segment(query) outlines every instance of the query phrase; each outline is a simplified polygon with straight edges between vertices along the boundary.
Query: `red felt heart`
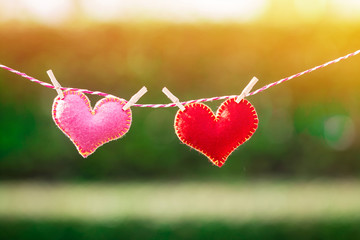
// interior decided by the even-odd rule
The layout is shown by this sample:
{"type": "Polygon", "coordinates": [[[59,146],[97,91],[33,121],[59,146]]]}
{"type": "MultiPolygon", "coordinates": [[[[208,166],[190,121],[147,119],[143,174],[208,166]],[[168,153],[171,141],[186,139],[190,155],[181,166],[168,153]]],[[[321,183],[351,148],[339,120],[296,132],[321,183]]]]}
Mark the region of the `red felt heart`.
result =
{"type": "Polygon", "coordinates": [[[230,154],[239,146],[249,139],[254,133],[258,126],[258,117],[255,109],[250,102],[244,99],[237,103],[234,98],[227,100],[221,104],[215,115],[208,106],[201,103],[193,103],[186,105],[184,111],[179,110],[176,115],[175,120],[175,130],[177,135],[182,142],[200,152],[209,158],[216,166],[221,167],[225,162],[230,154]]]}

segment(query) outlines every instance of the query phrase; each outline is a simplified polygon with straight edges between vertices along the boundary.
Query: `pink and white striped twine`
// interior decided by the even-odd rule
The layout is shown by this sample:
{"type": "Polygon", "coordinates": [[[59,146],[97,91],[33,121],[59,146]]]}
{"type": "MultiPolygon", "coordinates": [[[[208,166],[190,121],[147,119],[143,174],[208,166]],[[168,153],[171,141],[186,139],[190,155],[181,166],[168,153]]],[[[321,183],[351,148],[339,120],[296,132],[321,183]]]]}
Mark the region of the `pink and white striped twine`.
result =
{"type": "MultiPolygon", "coordinates": [[[[304,71],[279,80],[264,86],[246,95],[246,97],[249,96],[254,95],[276,85],[278,85],[284,82],[319,69],[348,58],[356,55],[360,53],[360,48],[359,50],[338,58],[330,61],[323,64],[304,71]]],[[[0,64],[0,68],[7,70],[23,77],[31,81],[39,84],[46,87],[54,89],[55,87],[48,83],[39,80],[27,75],[27,74],[20,72],[4,65],[0,64]]],[[[219,100],[223,100],[229,98],[236,97],[239,95],[231,95],[229,96],[225,96],[208,98],[204,98],[200,99],[181,102],[183,105],[191,103],[200,102],[205,102],[219,100]]],[[[62,87],[61,90],[71,90],[78,91],[89,94],[98,95],[106,97],[106,96],[111,95],[106,93],[98,91],[93,91],[85,89],[70,88],[62,87]]],[[[161,108],[170,107],[174,107],[177,105],[174,103],[170,103],[168,104],[134,104],[133,106],[140,107],[161,108]]]]}

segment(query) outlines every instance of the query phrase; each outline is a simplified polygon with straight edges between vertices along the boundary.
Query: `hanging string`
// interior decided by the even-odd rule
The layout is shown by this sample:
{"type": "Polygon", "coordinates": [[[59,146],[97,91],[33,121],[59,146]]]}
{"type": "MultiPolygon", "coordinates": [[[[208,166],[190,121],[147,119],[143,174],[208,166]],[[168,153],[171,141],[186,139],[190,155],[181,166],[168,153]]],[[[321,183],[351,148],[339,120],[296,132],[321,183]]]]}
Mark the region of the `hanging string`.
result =
{"type": "MultiPolygon", "coordinates": [[[[334,63],[344,60],[348,58],[356,55],[360,53],[360,49],[358,50],[338,58],[317,66],[309,69],[290,76],[264,86],[246,95],[246,97],[249,96],[254,95],[270,88],[277,85],[303,75],[327,66],[334,63]]],[[[27,74],[18,71],[4,65],[0,64],[0,68],[2,68],[16,74],[21,76],[31,81],[39,84],[45,87],[53,89],[56,87],[48,83],[39,80],[27,75],[27,74]]],[[[207,102],[211,101],[220,100],[237,97],[239,95],[232,95],[228,96],[223,96],[219,97],[205,98],[181,102],[182,105],[198,102],[207,102]]],[[[72,88],[62,87],[61,90],[68,90],[79,91],[87,94],[98,95],[105,97],[109,95],[110,96],[114,96],[112,95],[98,91],[93,91],[85,89],[72,88]]],[[[133,106],[139,107],[162,108],[170,107],[174,107],[177,105],[174,103],[170,103],[168,104],[134,104],[133,106]]]]}

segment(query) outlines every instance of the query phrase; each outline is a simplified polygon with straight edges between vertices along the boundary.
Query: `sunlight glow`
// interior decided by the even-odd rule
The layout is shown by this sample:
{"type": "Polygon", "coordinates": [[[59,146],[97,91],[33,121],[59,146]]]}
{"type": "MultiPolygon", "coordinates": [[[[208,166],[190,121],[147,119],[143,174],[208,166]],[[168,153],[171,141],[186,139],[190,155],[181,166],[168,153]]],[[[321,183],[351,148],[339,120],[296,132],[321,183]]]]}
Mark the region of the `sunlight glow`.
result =
{"type": "Polygon", "coordinates": [[[309,1],[300,0],[296,0],[294,1],[295,7],[297,12],[300,16],[302,18],[309,21],[316,20],[323,17],[326,12],[328,6],[329,1],[327,0],[319,0],[313,1],[315,0],[309,1]]]}
{"type": "Polygon", "coordinates": [[[19,17],[22,16],[23,16],[24,12],[25,12],[23,7],[18,7],[20,6],[19,2],[14,0],[15,1],[0,0],[0,20],[18,20],[23,19],[19,17]]]}
{"type": "Polygon", "coordinates": [[[227,20],[243,22],[253,20],[262,14],[267,5],[268,0],[229,0],[225,1],[213,0],[179,0],[170,2],[167,0],[156,0],[150,1],[144,0],[122,1],[110,0],[106,1],[98,0],[83,0],[82,5],[87,15],[101,21],[107,21],[117,19],[124,19],[129,18],[133,20],[146,18],[149,19],[186,22],[189,21],[203,20],[218,21],[227,20]]]}
{"type": "Polygon", "coordinates": [[[126,1],[109,0],[105,1],[101,0],[82,0],[81,5],[86,16],[99,21],[110,21],[115,19],[121,16],[125,17],[127,15],[125,9],[128,8],[128,2],[126,1]]]}
{"type": "Polygon", "coordinates": [[[60,24],[67,20],[71,16],[73,8],[72,4],[72,0],[49,0],[45,1],[39,0],[14,0],[10,1],[4,0],[0,0],[0,20],[11,21],[25,21],[34,20],[42,23],[51,25],[54,24],[60,24]]]}
{"type": "Polygon", "coordinates": [[[220,0],[177,0],[175,1],[163,0],[50,0],[44,1],[40,0],[0,0],[0,22],[13,21],[22,21],[37,22],[49,25],[56,25],[68,22],[91,22],[95,21],[106,22],[129,21],[142,21],[150,20],[170,22],[196,22],[200,21],[221,22],[225,21],[236,22],[252,22],[258,20],[268,23],[274,22],[280,24],[288,24],[306,22],[315,22],[324,19],[338,21],[360,21],[360,0],[228,0],[224,1],[220,0]]]}
{"type": "Polygon", "coordinates": [[[28,10],[30,15],[41,22],[45,23],[54,24],[60,23],[64,21],[69,18],[72,9],[72,5],[71,0],[45,0],[47,1],[39,0],[21,0],[23,6],[28,10]]]}
{"type": "Polygon", "coordinates": [[[335,13],[341,17],[345,19],[353,20],[354,19],[360,19],[360,0],[333,0],[332,3],[335,10],[336,10],[335,13]]]}

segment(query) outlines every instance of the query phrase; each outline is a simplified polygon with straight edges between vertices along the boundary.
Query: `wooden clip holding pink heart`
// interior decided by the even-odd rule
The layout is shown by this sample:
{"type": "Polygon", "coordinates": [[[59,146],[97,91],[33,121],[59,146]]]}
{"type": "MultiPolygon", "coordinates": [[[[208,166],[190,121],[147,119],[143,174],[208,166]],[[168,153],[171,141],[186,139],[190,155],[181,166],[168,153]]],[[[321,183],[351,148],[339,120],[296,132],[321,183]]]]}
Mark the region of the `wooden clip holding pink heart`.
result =
{"type": "Polygon", "coordinates": [[[52,111],[52,115],[55,123],[63,132],[75,145],[81,155],[86,157],[93,153],[97,148],[110,141],[118,139],[125,135],[129,130],[132,120],[132,114],[130,108],[148,90],[144,87],[127,102],[126,100],[112,96],[108,96],[98,101],[92,110],[90,100],[80,91],[68,90],[62,93],[60,84],[58,83],[50,70],[48,73],[59,95],[54,100],[52,111]]]}

